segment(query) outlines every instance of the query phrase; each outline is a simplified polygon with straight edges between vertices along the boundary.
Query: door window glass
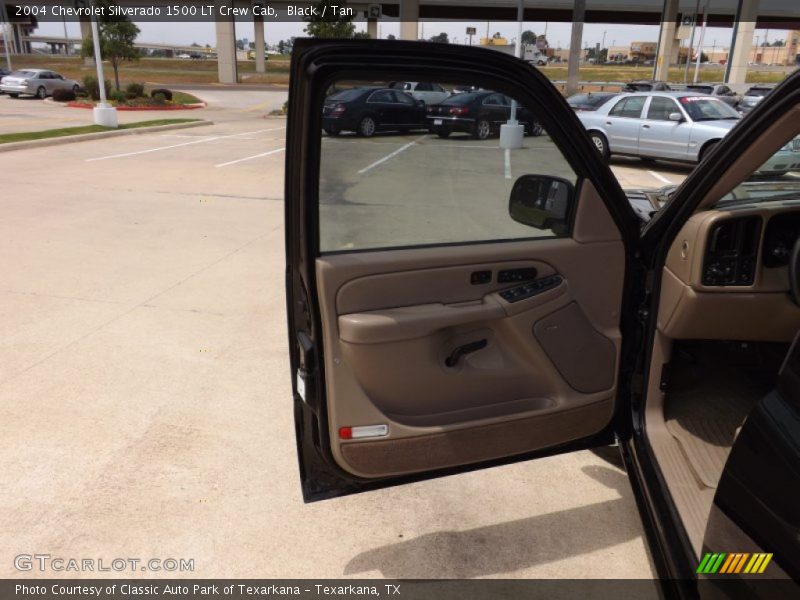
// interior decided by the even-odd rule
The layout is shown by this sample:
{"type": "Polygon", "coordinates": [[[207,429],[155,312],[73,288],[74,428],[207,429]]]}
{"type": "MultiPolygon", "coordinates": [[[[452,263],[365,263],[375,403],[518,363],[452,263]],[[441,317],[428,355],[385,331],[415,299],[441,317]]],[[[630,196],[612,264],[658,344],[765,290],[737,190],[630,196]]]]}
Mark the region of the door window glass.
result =
{"type": "Polygon", "coordinates": [[[651,100],[648,111],[648,119],[655,120],[668,121],[671,113],[679,112],[679,108],[672,99],[664,97],[652,97],[651,100]]]}
{"type": "Polygon", "coordinates": [[[413,97],[403,92],[394,91],[394,94],[396,102],[407,105],[414,105],[415,103],[413,97]]]}
{"type": "Polygon", "coordinates": [[[375,103],[391,103],[396,102],[393,93],[389,90],[381,90],[377,91],[370,95],[368,102],[375,103]]]}
{"type": "Polygon", "coordinates": [[[440,103],[420,107],[409,97],[409,104],[388,111],[374,105],[375,96],[383,97],[383,92],[373,92],[369,103],[360,102],[358,92],[343,94],[343,89],[376,86],[376,81],[363,84],[337,82],[338,100],[326,99],[321,111],[323,116],[319,181],[319,242],[322,253],[361,250],[555,237],[569,235],[568,218],[560,221],[541,219],[541,229],[512,220],[508,204],[514,183],[523,175],[543,175],[565,179],[574,186],[577,182],[576,174],[559,148],[540,127],[537,113],[520,103],[516,117],[525,131],[522,148],[505,150],[499,147],[500,124],[497,118],[497,104],[487,106],[483,103],[491,97],[502,106],[508,100],[493,90],[453,93],[457,89],[468,89],[469,82],[438,83],[452,95],[440,103]],[[353,102],[341,102],[342,97],[354,98],[353,102]],[[366,118],[368,127],[361,127],[366,118]]]}
{"type": "Polygon", "coordinates": [[[609,114],[620,117],[635,118],[640,118],[646,97],[644,96],[631,96],[623,99],[614,106],[609,114]]]}

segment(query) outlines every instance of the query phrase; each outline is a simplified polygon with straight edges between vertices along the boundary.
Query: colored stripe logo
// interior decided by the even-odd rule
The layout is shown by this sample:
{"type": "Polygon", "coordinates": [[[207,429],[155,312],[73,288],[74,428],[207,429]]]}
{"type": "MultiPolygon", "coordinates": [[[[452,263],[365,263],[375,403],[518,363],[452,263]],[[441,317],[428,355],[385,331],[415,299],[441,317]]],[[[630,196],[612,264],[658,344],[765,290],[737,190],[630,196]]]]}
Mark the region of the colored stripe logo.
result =
{"type": "Polygon", "coordinates": [[[705,554],[696,571],[697,574],[737,574],[741,573],[750,574],[762,574],[773,557],[773,553],[705,553],[705,554]]]}

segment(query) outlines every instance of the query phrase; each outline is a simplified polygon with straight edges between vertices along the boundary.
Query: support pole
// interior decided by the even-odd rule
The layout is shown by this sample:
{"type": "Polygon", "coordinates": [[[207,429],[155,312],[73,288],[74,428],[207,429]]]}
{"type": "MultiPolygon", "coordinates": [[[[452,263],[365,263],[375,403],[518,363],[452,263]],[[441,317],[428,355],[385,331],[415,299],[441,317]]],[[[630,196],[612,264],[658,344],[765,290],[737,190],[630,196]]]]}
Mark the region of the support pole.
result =
{"type": "Polygon", "coordinates": [[[99,89],[100,101],[93,109],[94,120],[96,125],[115,128],[118,127],[118,122],[116,109],[107,103],[104,74],[101,51],[99,28],[96,19],[92,18],[91,23],[95,62],[99,89]]]}
{"type": "Polygon", "coordinates": [[[254,41],[255,63],[257,73],[266,73],[266,59],[265,54],[266,50],[264,28],[264,20],[262,15],[254,15],[254,41]]]}
{"type": "Polygon", "coordinates": [[[725,82],[729,84],[740,84],[745,83],[749,58],[751,53],[759,4],[759,0],[738,0],[737,10],[735,18],[732,41],[725,72],[725,82]]]}
{"type": "Polygon", "coordinates": [[[664,7],[662,13],[659,40],[656,52],[656,57],[653,75],[653,79],[661,81],[666,81],[669,77],[669,68],[672,57],[676,31],[676,22],[679,2],[676,0],[664,0],[664,7]]]}
{"type": "Polygon", "coordinates": [[[698,83],[700,66],[702,58],[704,42],[707,24],[708,12],[708,8],[711,0],[707,0],[704,7],[702,24],[695,68],[693,80],[694,83],[698,83]]]}
{"type": "MultiPolygon", "coordinates": [[[[507,123],[501,125],[500,134],[499,147],[506,149],[517,149],[522,147],[524,135],[524,126],[520,124],[517,119],[517,101],[512,98],[511,103],[510,118],[507,123]]],[[[518,32],[516,40],[515,51],[516,56],[521,59],[523,51],[521,38],[522,34],[524,14],[524,0],[518,0],[517,20],[518,22],[518,32]]]]}
{"type": "Polygon", "coordinates": [[[232,17],[224,18],[219,17],[219,13],[221,6],[225,5],[232,8],[233,4],[232,0],[216,0],[215,5],[216,5],[218,17],[215,23],[216,35],[216,42],[218,69],[218,79],[220,83],[227,84],[233,84],[238,83],[238,71],[235,34],[235,23],[232,17]]]}
{"type": "Polygon", "coordinates": [[[568,96],[578,91],[578,86],[583,26],[585,18],[586,0],[575,0],[573,11],[573,19],[568,61],[568,70],[566,90],[568,96]]]}
{"type": "Polygon", "coordinates": [[[400,0],[400,40],[418,40],[419,9],[419,0],[400,0]]]}
{"type": "Polygon", "coordinates": [[[3,42],[6,60],[7,67],[9,71],[13,71],[9,48],[10,28],[10,22],[9,24],[5,3],[0,3],[0,7],[2,7],[2,14],[1,14],[3,21],[3,42]]]}

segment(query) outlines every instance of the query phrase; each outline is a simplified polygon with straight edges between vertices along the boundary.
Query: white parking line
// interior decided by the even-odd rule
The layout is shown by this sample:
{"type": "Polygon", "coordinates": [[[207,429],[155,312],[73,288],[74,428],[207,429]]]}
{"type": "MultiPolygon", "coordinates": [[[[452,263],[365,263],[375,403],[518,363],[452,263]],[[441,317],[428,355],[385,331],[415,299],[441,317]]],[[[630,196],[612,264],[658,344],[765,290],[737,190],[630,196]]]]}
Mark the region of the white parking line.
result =
{"type": "Polygon", "coordinates": [[[267,156],[281,152],[286,149],[282,147],[258,154],[214,165],[216,168],[223,167],[247,161],[258,158],[267,156]]]}
{"type": "Polygon", "coordinates": [[[187,142],[143,150],[85,159],[85,162],[92,162],[126,157],[151,153],[174,148],[224,139],[254,134],[280,130],[286,127],[278,127],[251,131],[234,134],[219,136],[212,136],[187,142]]]}
{"type": "Polygon", "coordinates": [[[658,180],[666,184],[672,184],[673,182],[667,178],[660,174],[654,171],[650,170],[646,171],[653,177],[658,180]]]}
{"type": "Polygon", "coordinates": [[[511,170],[510,149],[506,148],[504,153],[505,173],[505,179],[511,179],[512,177],[511,170]]]}
{"type": "Polygon", "coordinates": [[[360,176],[377,166],[387,161],[413,146],[426,137],[426,135],[423,135],[413,141],[406,144],[382,158],[372,163],[366,167],[362,169],[357,172],[360,176]]]}

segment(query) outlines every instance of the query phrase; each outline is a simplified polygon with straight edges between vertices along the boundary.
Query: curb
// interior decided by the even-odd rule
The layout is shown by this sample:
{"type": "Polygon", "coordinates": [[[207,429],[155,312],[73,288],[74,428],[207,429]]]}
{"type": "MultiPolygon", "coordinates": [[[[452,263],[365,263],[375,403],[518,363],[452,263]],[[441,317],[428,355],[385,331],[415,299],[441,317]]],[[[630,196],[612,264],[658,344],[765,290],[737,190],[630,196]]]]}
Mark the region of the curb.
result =
{"type": "MultiPolygon", "coordinates": [[[[191,110],[205,108],[207,105],[205,102],[187,104],[177,105],[151,106],[115,106],[116,111],[125,112],[152,111],[168,111],[191,110]]],[[[70,108],[93,109],[96,104],[91,104],[72,101],[65,105],[70,108]]]]}
{"type": "Polygon", "coordinates": [[[213,121],[204,120],[195,122],[171,124],[114,131],[107,131],[35,140],[5,143],[0,145],[0,152],[31,148],[43,147],[88,141],[113,137],[142,134],[170,130],[190,128],[209,125],[214,125],[213,121]]]}

